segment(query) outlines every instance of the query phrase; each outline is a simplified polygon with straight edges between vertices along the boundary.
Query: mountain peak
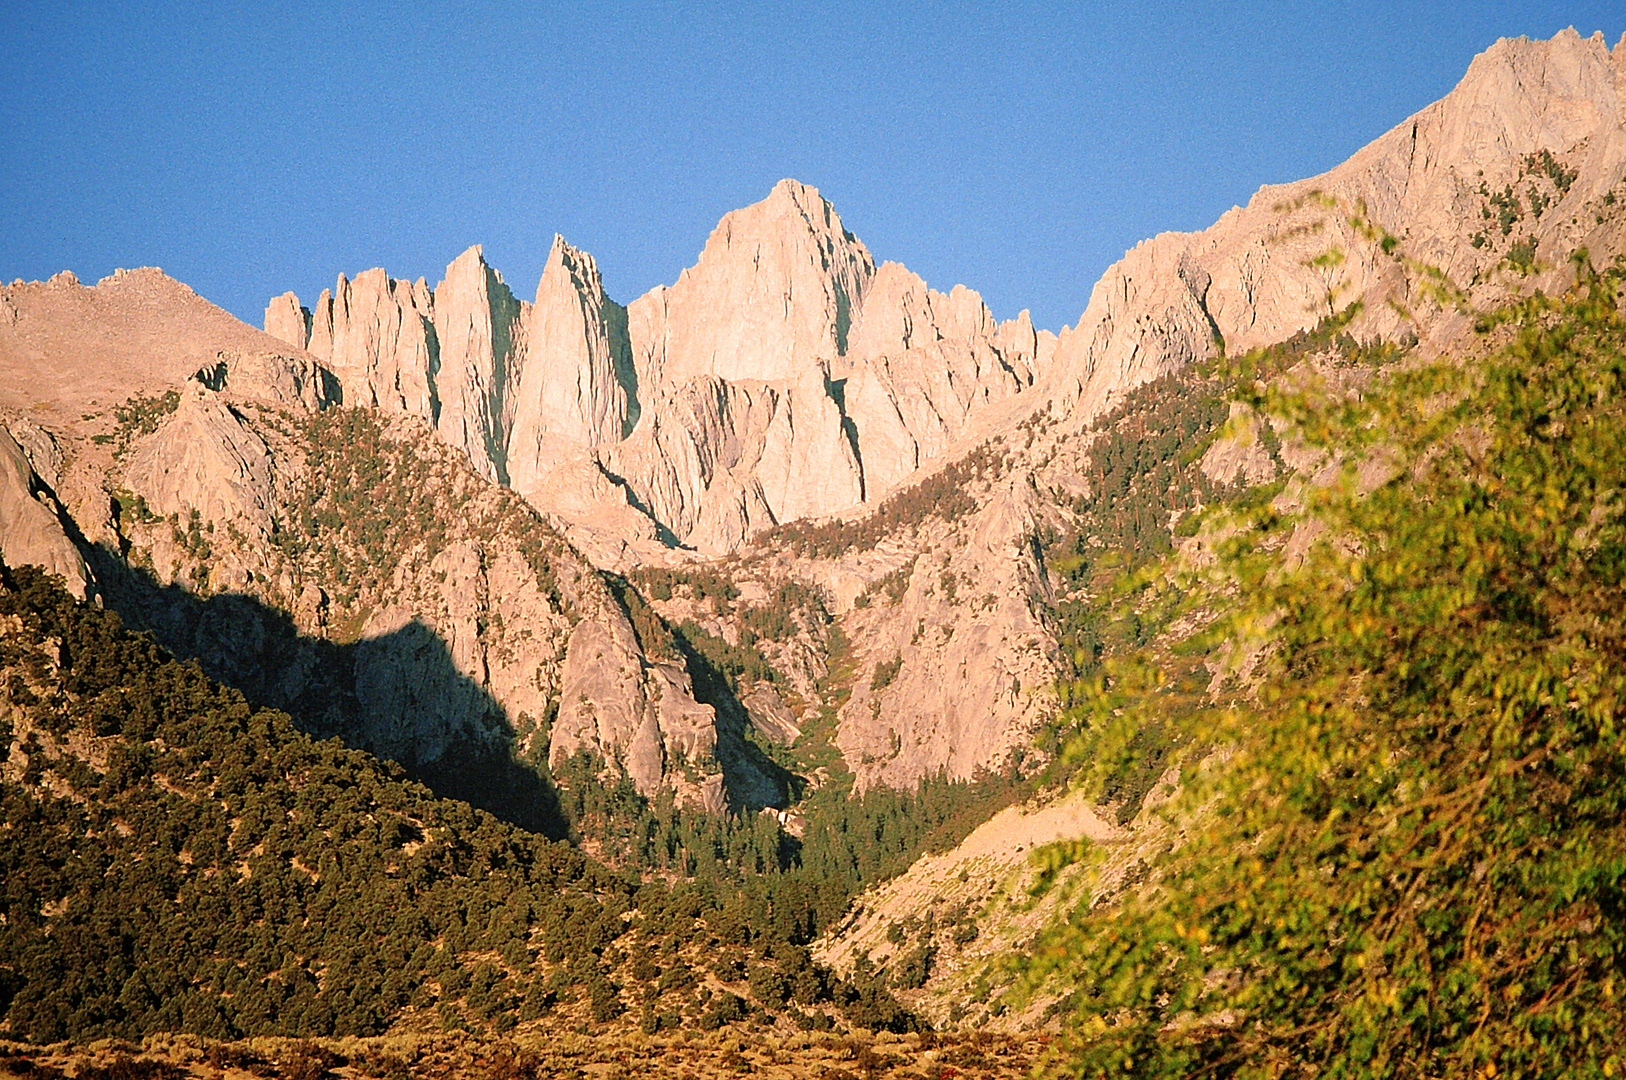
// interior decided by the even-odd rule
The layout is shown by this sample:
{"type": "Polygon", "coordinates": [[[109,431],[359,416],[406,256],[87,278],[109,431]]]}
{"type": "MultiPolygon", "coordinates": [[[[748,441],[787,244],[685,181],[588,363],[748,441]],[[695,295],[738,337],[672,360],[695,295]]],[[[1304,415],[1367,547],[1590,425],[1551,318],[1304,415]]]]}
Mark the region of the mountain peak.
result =
{"type": "Polygon", "coordinates": [[[726,379],[769,380],[793,378],[808,365],[840,355],[846,349],[846,334],[876,265],[863,243],[845,229],[834,208],[812,187],[790,179],[779,181],[765,199],[722,216],[695,264],[683,271],[674,287],[659,292],[667,310],[685,309],[700,317],[669,326],[663,366],[676,378],[713,375],[726,379]],[[737,313],[730,321],[711,317],[716,310],[737,313]]]}
{"type": "Polygon", "coordinates": [[[155,267],[118,270],[90,286],[66,270],[43,282],[16,282],[0,288],[0,408],[36,409],[72,428],[87,410],[109,406],[130,397],[182,384],[193,373],[231,356],[236,364],[291,352],[288,345],[248,326],[155,267]]]}
{"type": "Polygon", "coordinates": [[[822,196],[817,188],[793,178],[785,178],[776,183],[763,203],[767,205],[792,205],[805,214],[821,213],[829,208],[829,204],[822,196]]]}

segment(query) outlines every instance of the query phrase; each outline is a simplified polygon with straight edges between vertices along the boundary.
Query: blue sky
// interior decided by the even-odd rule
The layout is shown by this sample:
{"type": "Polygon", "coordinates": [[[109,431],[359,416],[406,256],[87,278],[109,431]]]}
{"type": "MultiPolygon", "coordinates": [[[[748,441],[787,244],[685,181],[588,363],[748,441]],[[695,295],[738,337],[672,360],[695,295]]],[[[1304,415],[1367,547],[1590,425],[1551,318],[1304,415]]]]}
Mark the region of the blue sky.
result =
{"type": "Polygon", "coordinates": [[[960,282],[978,290],[1002,319],[1027,306],[1042,327],[1075,322],[1100,271],[1145,235],[1204,227],[1261,185],[1318,173],[1451,89],[1475,54],[1500,36],[1548,37],[1568,25],[1617,41],[1626,26],[1626,7],[1613,3],[1025,5],[598,3],[536,5],[164,4],[7,1],[0,23],[0,280],[43,278],[66,267],[91,282],[120,266],[157,265],[255,325],[269,296],[293,287],[307,303],[338,274],[383,265],[395,276],[437,279],[449,260],[477,241],[521,297],[530,298],[555,231],[597,256],[609,293],[624,303],[690,265],[721,214],[759,199],[784,175],[817,185],[879,260],[901,260],[941,290],[960,282]]]}

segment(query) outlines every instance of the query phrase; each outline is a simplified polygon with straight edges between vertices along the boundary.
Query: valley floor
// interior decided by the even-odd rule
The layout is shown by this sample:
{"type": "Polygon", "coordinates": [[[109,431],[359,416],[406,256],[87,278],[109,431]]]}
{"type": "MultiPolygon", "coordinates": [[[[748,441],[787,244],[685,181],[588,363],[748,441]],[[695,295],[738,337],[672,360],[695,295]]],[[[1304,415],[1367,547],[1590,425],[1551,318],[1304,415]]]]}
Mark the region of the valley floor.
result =
{"type": "Polygon", "coordinates": [[[808,1033],[782,1038],[770,1033],[728,1031],[652,1038],[633,1031],[610,1031],[596,1034],[524,1035],[506,1041],[454,1035],[403,1035],[372,1039],[294,1040],[264,1038],[221,1044],[185,1035],[148,1037],[141,1046],[119,1040],[40,1047],[0,1042],[0,1074],[24,1080],[332,1080],[530,1080],[557,1076],[609,1080],[634,1076],[700,1080],[747,1075],[784,1080],[944,1080],[951,1077],[977,1080],[1025,1076],[1044,1053],[1043,1037],[1012,1038],[984,1033],[937,1036],[880,1034],[871,1039],[808,1033]]]}

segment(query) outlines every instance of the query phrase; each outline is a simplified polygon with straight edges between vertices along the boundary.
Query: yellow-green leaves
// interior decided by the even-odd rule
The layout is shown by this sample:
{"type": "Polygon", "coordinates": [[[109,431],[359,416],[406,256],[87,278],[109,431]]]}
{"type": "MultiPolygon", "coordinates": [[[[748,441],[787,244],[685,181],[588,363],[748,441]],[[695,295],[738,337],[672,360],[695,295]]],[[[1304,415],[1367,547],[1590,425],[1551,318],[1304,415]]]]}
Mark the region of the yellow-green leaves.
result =
{"type": "Polygon", "coordinates": [[[1220,554],[1237,602],[1226,623],[1233,639],[1263,640],[1252,682],[1225,708],[1190,709],[1173,721],[1156,713],[1158,674],[1132,658],[1110,666],[1077,707],[1081,734],[1070,751],[1097,776],[1108,774],[1148,722],[1176,722],[1185,744],[1223,749],[1171,813],[1186,839],[1153,868],[1149,883],[1108,908],[1075,912],[1061,955],[1082,993],[1060,1072],[1098,1076],[1132,1067],[1136,1075],[1613,1075],[1626,1048],[1617,984],[1626,962],[1626,747],[1618,736],[1626,691],[1626,512],[1618,490],[1626,473],[1626,331],[1605,280],[1583,276],[1583,295],[1519,306],[1505,347],[1487,361],[1399,370],[1355,397],[1308,385],[1262,387],[1258,404],[1347,465],[1341,480],[1303,492],[1296,523],[1314,522],[1316,538],[1293,564],[1243,531],[1220,554]]]}

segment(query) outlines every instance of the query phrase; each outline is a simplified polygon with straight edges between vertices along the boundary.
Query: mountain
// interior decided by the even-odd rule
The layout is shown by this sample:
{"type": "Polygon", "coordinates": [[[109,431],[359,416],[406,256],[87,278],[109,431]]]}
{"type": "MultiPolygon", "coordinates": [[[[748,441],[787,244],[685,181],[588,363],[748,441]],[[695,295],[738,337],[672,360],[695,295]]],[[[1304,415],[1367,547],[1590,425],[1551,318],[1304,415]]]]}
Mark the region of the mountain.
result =
{"type": "MultiPolygon", "coordinates": [[[[1070,603],[1043,564],[1061,538],[1092,529],[1108,545],[1170,544],[1179,516],[1204,499],[1196,491],[1147,493],[1146,487],[1227,418],[1186,406],[1150,419],[1140,431],[1115,431],[1114,411],[1138,386],[1338,324],[1354,339],[1412,343],[1423,357],[1464,346],[1480,312],[1533,292],[1560,293],[1574,281],[1571,254],[1584,249],[1600,268],[1626,253],[1626,49],[1569,31],[1548,42],[1504,40],[1475,59],[1457,89],[1324,175],[1264,189],[1201,234],[1164,234],[1142,243],[1104,273],[1077,325],[1063,333],[1048,367],[1032,388],[983,412],[946,457],[997,464],[956,485],[974,496],[940,546],[900,536],[823,546],[840,558],[811,560],[800,567],[844,598],[899,588],[887,574],[909,577],[900,619],[857,611],[849,632],[859,671],[899,665],[873,705],[860,687],[843,710],[839,741],[862,778],[903,784],[942,767],[969,776],[976,765],[933,739],[980,747],[977,762],[1026,746],[1056,706],[1048,689],[1072,667],[1058,642],[1070,603]],[[977,583],[995,566],[1010,575],[994,589],[977,583]],[[954,655],[967,632],[979,638],[975,651],[954,655]],[[1091,524],[1110,504],[1121,521],[1091,524]]],[[[1234,474],[1213,461],[1206,482],[1230,482],[1234,474]]]]}
{"type": "Polygon", "coordinates": [[[603,566],[667,560],[653,539],[757,559],[748,539],[777,547],[763,530],[826,517],[837,532],[874,514],[894,495],[928,499],[912,482],[975,450],[998,463],[975,503],[986,524],[948,523],[941,536],[894,528],[890,543],[845,544],[839,558],[807,560],[768,573],[816,584],[832,599],[860,674],[900,666],[884,687],[859,677],[841,710],[837,742],[861,783],[907,784],[941,769],[966,778],[1022,746],[1055,706],[1046,688],[1065,672],[1049,611],[1055,603],[1037,552],[1047,531],[1067,531],[1085,473],[1090,426],[1131,388],[1191,365],[1292,337],[1357,304],[1347,331],[1359,338],[1419,339],[1425,353],[1461,338],[1477,310],[1564,280],[1569,253],[1585,247],[1600,266],[1622,252],[1618,184],[1625,172],[1619,50],[1568,31],[1549,42],[1503,41],[1476,59],[1457,89],[1323,176],[1263,189],[1201,234],[1165,234],[1139,245],[1103,275],[1078,323],[1054,342],[1022,318],[999,326],[971,291],[934,292],[900,265],[876,262],[814,189],[786,180],[763,202],[726,216],[680,280],[621,307],[603,296],[592,260],[557,240],[526,325],[565,328],[524,335],[511,366],[546,371],[584,405],[567,421],[539,386],[508,397],[525,459],[511,482],[603,566]],[[883,577],[902,603],[847,607],[873,599],[883,577]],[[588,268],[567,282],[566,262],[588,268]]]}
{"type": "Polygon", "coordinates": [[[34,366],[44,405],[12,420],[5,479],[7,556],[45,564],[219,677],[265,704],[288,709],[311,730],[339,734],[497,809],[553,831],[534,767],[503,764],[511,759],[561,762],[581,748],[611,760],[647,794],[663,787],[710,808],[784,803],[782,773],[745,742],[738,719],[694,699],[689,675],[665,639],[640,641],[623,606],[596,572],[517,499],[473,473],[466,452],[414,415],[326,408],[334,376],[309,356],[239,324],[156,272],[131,272],[90,287],[59,280],[43,288],[13,287],[16,338],[54,348],[8,354],[34,366]],[[114,387],[146,386],[111,408],[69,381],[43,379],[45,368],[64,363],[109,370],[114,387]],[[239,347],[187,355],[163,348],[162,327],[195,325],[207,319],[236,330],[220,340],[239,347]],[[132,350],[107,359],[98,349],[123,337],[132,350]],[[89,332],[73,331],[86,310],[99,313],[89,332]],[[130,283],[142,282],[145,296],[131,304],[130,283]],[[54,431],[41,422],[74,410],[54,431]]]}
{"type": "MultiPolygon", "coordinates": [[[[1599,350],[1626,255],[1626,47],[1569,32],[1545,42],[1502,41],[1475,59],[1456,89],[1322,176],[1265,188],[1203,232],[1150,238],[1106,271],[1075,326],[1051,336],[1022,316],[1000,324],[970,289],[934,290],[897,263],[877,262],[817,190],[792,180],[722,219],[679,280],[624,304],[606,295],[595,259],[556,236],[532,299],[520,299],[473,246],[432,287],[371,270],[339,279],[307,309],[293,293],[270,301],[263,332],[240,323],[155,270],[0,287],[0,548],[7,564],[35,564],[261,711],[285,712],[292,738],[336,738],[382,775],[404,775],[651,879],[697,876],[719,889],[729,926],[773,922],[780,943],[831,962],[858,996],[814,1011],[908,1026],[884,988],[933,1022],[1018,1027],[1086,1009],[1073,984],[1021,985],[982,962],[1056,941],[1054,921],[1130,909],[1156,926],[1158,867],[1196,865],[1155,812],[1193,815],[1194,769],[1220,770],[1214,746],[1249,745],[1250,732],[1201,727],[1222,706],[1275,731],[1282,718],[1248,695],[1263,685],[1308,692],[1270,664],[1285,641],[1222,618],[1252,605],[1326,547],[1325,499],[1345,470],[1363,493],[1396,481],[1387,453],[1458,454],[1529,422],[1489,407],[1484,431],[1400,447],[1407,424],[1321,425],[1300,397],[1448,408],[1407,373],[1494,374],[1572,356],[1581,382],[1608,389],[1599,350]],[[1088,825],[1103,861],[1028,865],[994,849],[1040,844],[1088,825]],[[1051,893],[1017,912],[977,874],[1093,898],[1081,908],[1051,893]],[[931,861],[847,909],[855,891],[894,876],[925,851],[931,861]],[[1262,540],[1250,578],[1234,559],[1251,538],[1262,540]]],[[[795,1022],[765,974],[747,995],[744,960],[716,975],[715,989],[795,1022]]],[[[1137,1036],[1156,1042],[1165,1020],[1129,1002],[1137,1036]]],[[[1328,598],[1355,586],[1342,563],[1322,584],[1328,598]]]]}
{"type": "MultiPolygon", "coordinates": [[[[1324,176],[1268,189],[1200,234],[1165,234],[1139,246],[1105,274],[1076,326],[1055,341],[1022,318],[998,325],[969,289],[935,292],[898,264],[877,262],[814,188],[786,180],[762,202],[725,216],[680,280],[623,306],[605,295],[593,257],[556,238],[532,301],[518,300],[476,247],[456,258],[434,289],[373,270],[338,282],[307,312],[290,293],[272,300],[260,335],[154,271],[130,271],[89,289],[67,279],[5,288],[4,368],[36,398],[11,426],[34,467],[29,514],[55,565],[88,589],[61,536],[87,563],[148,559],[161,586],[200,572],[202,547],[180,543],[194,510],[209,544],[213,589],[247,593],[312,639],[390,634],[420,625],[451,647],[453,676],[407,691],[371,645],[358,674],[332,693],[289,675],[265,701],[286,706],[316,693],[321,724],[397,755],[440,761],[473,702],[492,719],[474,745],[528,747],[544,728],[553,765],[580,747],[601,755],[650,793],[665,787],[712,806],[783,804],[792,785],[747,746],[752,729],[834,746],[858,785],[908,785],[939,772],[966,779],[1022,753],[1057,705],[1050,687],[1071,668],[1058,637],[1056,581],[1045,566],[1047,538],[1070,532],[1089,490],[1094,423],[1134,385],[1300,332],[1358,304],[1346,331],[1440,348],[1467,330],[1473,310],[1535,288],[1555,289],[1577,244],[1602,265],[1620,251],[1621,52],[1569,32],[1549,42],[1503,42],[1476,59],[1458,88],[1324,176]],[[299,566],[263,539],[309,532],[295,504],[313,497],[309,419],[336,405],[377,414],[393,442],[432,434],[473,474],[514,490],[558,530],[581,570],[706,566],[681,549],[729,553],[746,598],[725,607],[656,600],[657,614],[764,657],[767,667],[716,701],[699,702],[671,658],[612,615],[587,617],[613,646],[623,675],[601,677],[565,663],[567,627],[543,630],[500,569],[494,588],[436,566],[431,590],[395,578],[412,541],[403,529],[376,553],[365,588],[330,577],[344,560],[299,566]],[[769,643],[752,629],[786,587],[815,589],[824,606],[769,643]],[[690,785],[675,762],[696,755],[721,762],[690,785]],[[166,522],[112,512],[120,491],[166,522]],[[262,408],[306,418],[277,435],[262,408]],[[44,379],[48,363],[75,374],[44,379]]],[[[254,686],[254,665],[180,619],[168,644],[254,686]]],[[[147,599],[139,625],[168,626],[167,599],[147,599]]],[[[462,497],[435,489],[424,510],[441,517],[462,497]]]]}
{"type": "Polygon", "coordinates": [[[0,896],[0,1011],[6,1035],[40,1045],[186,1030],[218,1040],[267,1035],[375,1036],[395,1026],[487,1024],[507,1033],[521,1020],[550,1030],[586,1026],[714,1029],[770,1009],[796,1017],[808,1030],[830,1029],[832,1012],[873,1028],[911,1026],[882,988],[833,980],[772,919],[751,919],[706,889],[666,886],[609,871],[570,846],[505,824],[458,801],[438,798],[372,755],[300,733],[287,715],[259,708],[123,627],[117,614],[74,601],[38,570],[0,568],[0,779],[4,785],[0,896]]]}
{"type": "Polygon", "coordinates": [[[969,289],[937,294],[899,264],[879,266],[814,188],[786,179],[762,202],[724,216],[693,265],[671,287],[660,287],[624,307],[605,297],[593,258],[556,238],[532,304],[515,301],[475,248],[459,257],[433,292],[369,270],[323,294],[309,315],[289,293],[267,306],[265,329],[331,365],[351,403],[428,418],[489,478],[501,478],[537,506],[590,535],[607,527],[629,531],[629,504],[665,536],[705,552],[729,552],[773,524],[863,504],[940,452],[980,408],[1031,387],[1055,344],[1023,317],[1000,326],[969,289]]]}
{"type": "Polygon", "coordinates": [[[1438,301],[1440,289],[1479,308],[1563,279],[1570,253],[1585,247],[1602,266],[1622,251],[1618,203],[1608,197],[1626,173],[1626,136],[1621,129],[1626,51],[1608,48],[1600,34],[1584,41],[1572,28],[1547,42],[1504,39],[1477,57],[1452,93],[1403,122],[1324,175],[1265,188],[1202,233],[1161,235],[1138,245],[1097,282],[1084,315],[1059,345],[1052,391],[1065,406],[1094,414],[1117,389],[1214,355],[1221,347],[1233,354],[1280,341],[1357,300],[1362,308],[1350,331],[1357,336],[1448,338],[1466,318],[1438,301]]]}

